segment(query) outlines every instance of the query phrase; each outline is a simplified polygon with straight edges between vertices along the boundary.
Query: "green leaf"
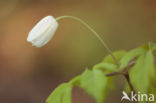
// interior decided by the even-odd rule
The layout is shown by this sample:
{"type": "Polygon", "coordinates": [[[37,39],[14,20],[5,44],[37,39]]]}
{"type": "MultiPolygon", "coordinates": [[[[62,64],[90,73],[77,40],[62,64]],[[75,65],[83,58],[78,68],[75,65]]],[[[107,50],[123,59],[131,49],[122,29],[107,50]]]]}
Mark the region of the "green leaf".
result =
{"type": "Polygon", "coordinates": [[[156,44],[154,43],[149,43],[149,44],[151,51],[156,51],[156,44]]]}
{"type": "Polygon", "coordinates": [[[79,80],[81,75],[79,75],[75,77],[71,80],[70,80],[69,84],[70,82],[73,86],[77,86],[81,83],[80,82],[79,80]]]}
{"type": "Polygon", "coordinates": [[[124,91],[125,89],[126,93],[130,94],[131,90],[131,89],[127,81],[124,86],[124,91]]]}
{"type": "Polygon", "coordinates": [[[107,79],[108,78],[104,76],[103,72],[99,70],[95,70],[95,69],[91,71],[91,70],[86,69],[84,73],[81,75],[80,80],[80,88],[82,88],[89,94],[94,97],[97,102],[98,103],[103,103],[105,98],[104,98],[106,93],[107,79]]]}
{"type": "Polygon", "coordinates": [[[133,85],[135,86],[136,90],[141,92],[142,93],[147,93],[148,89],[152,79],[150,78],[154,77],[154,59],[151,51],[149,49],[149,51],[140,56],[136,62],[136,65],[132,68],[131,69],[130,74],[130,78],[133,85]]]}
{"type": "Polygon", "coordinates": [[[113,64],[107,63],[102,63],[104,62],[97,64],[92,68],[95,69],[104,69],[110,71],[116,71],[117,70],[117,66],[113,64]]]}
{"type": "MultiPolygon", "coordinates": [[[[93,67],[93,70],[100,70],[104,71],[104,74],[111,73],[109,72],[114,72],[118,71],[117,66],[117,65],[109,63],[102,63],[104,62],[97,64],[93,67]]],[[[111,77],[107,78],[107,84],[109,84],[109,86],[107,85],[108,86],[107,89],[114,89],[115,88],[114,81],[114,77],[111,77]]]]}
{"type": "Polygon", "coordinates": [[[142,48],[137,48],[133,50],[132,50],[125,55],[120,61],[120,69],[122,69],[126,67],[130,61],[134,59],[136,57],[142,54],[143,52],[144,54],[144,49],[142,48]]]}
{"type": "Polygon", "coordinates": [[[154,57],[152,53],[152,51],[148,51],[147,54],[147,58],[146,58],[148,62],[148,67],[150,74],[151,78],[155,78],[155,70],[154,57]]]}
{"type": "Polygon", "coordinates": [[[72,86],[70,86],[66,87],[66,88],[63,95],[62,99],[62,103],[71,103],[72,98],[71,100],[72,96],[71,94],[72,90],[72,86]]]}
{"type": "Polygon", "coordinates": [[[150,95],[151,94],[154,94],[156,97],[156,87],[152,86],[151,86],[149,90],[150,95]]]}
{"type": "Polygon", "coordinates": [[[46,103],[71,103],[71,98],[72,84],[70,83],[64,83],[62,84],[56,88],[48,98],[47,97],[46,103]]]}
{"type": "MultiPolygon", "coordinates": [[[[116,60],[120,60],[126,53],[126,51],[123,50],[119,51],[113,52],[113,55],[118,59],[116,60]]],[[[111,55],[109,55],[105,57],[103,61],[104,63],[108,62],[106,63],[116,64],[114,60],[111,55]]]]}
{"type": "Polygon", "coordinates": [[[148,50],[155,51],[156,49],[156,44],[151,42],[149,42],[149,43],[142,46],[141,47],[145,49],[147,52],[148,50]]]}

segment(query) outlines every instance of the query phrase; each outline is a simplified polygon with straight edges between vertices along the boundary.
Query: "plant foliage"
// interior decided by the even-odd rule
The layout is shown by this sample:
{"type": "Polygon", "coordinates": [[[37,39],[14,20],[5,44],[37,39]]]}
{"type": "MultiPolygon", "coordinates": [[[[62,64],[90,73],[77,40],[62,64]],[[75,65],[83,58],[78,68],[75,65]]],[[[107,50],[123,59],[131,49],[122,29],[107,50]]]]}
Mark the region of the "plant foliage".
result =
{"type": "MultiPolygon", "coordinates": [[[[114,55],[120,63],[120,66],[116,65],[114,60],[113,59],[110,55],[106,56],[102,62],[98,64],[97,64],[91,69],[85,69],[85,71],[81,74],[66,83],[64,83],[59,86],[52,92],[48,98],[47,97],[46,103],[72,103],[72,89],[75,85],[81,88],[87,93],[95,99],[97,103],[104,103],[105,100],[108,92],[109,91],[111,86],[114,85],[115,87],[115,84],[113,83],[115,76],[112,78],[106,74],[110,73],[118,73],[122,71],[124,71],[125,68],[129,67],[126,72],[128,73],[130,77],[130,81],[132,84],[136,92],[139,91],[142,93],[147,93],[152,92],[156,94],[156,86],[155,88],[156,82],[156,68],[154,62],[154,53],[156,50],[156,45],[153,43],[149,43],[147,44],[134,49],[127,52],[122,50],[113,53],[114,55]],[[131,66],[129,66],[130,62],[133,62],[131,61],[135,62],[135,64],[131,66]]],[[[126,84],[126,86],[130,86],[128,85],[126,84]]]]}

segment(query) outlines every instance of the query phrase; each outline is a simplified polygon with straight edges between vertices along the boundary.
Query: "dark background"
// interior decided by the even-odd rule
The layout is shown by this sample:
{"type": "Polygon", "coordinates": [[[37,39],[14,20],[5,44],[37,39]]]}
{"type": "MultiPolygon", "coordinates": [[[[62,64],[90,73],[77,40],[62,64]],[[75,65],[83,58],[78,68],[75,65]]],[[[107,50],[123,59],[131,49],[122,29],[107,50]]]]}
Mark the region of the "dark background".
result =
{"type": "MultiPolygon", "coordinates": [[[[53,89],[61,83],[69,80],[73,77],[83,72],[86,67],[90,68],[97,63],[99,63],[107,53],[106,51],[100,43],[88,30],[78,23],[74,21],[69,19],[63,20],[59,22],[59,27],[52,41],[45,46],[41,48],[36,48],[31,46],[26,40],[28,34],[31,29],[39,20],[48,15],[52,15],[56,17],[64,15],[71,15],[76,16],[82,19],[97,31],[103,39],[109,46],[113,51],[121,50],[122,49],[129,50],[145,43],[148,43],[149,41],[156,42],[156,0],[0,0],[0,103],[44,103],[49,94],[53,91],[53,89]]],[[[121,76],[117,77],[116,88],[115,90],[110,92],[107,99],[107,103],[119,103],[121,98],[121,92],[123,89],[125,80],[121,76]]],[[[94,100],[80,89],[78,88],[74,88],[73,93],[73,103],[94,103],[94,100]]]]}

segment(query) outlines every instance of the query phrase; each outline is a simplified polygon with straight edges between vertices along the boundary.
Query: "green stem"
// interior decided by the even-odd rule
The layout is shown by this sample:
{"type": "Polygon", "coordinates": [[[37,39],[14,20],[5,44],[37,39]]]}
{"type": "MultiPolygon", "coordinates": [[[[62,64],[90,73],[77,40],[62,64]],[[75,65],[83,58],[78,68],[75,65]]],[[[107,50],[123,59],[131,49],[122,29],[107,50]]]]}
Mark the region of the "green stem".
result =
{"type": "Polygon", "coordinates": [[[78,17],[70,16],[59,16],[61,17],[57,17],[56,20],[58,21],[62,19],[67,18],[73,19],[79,22],[89,29],[97,38],[102,44],[104,47],[105,49],[106,47],[107,52],[111,55],[117,65],[120,66],[119,62],[118,61],[114,55],[113,54],[111,50],[106,44],[103,40],[94,29],[89,26],[89,25],[79,18],[78,17]]]}
{"type": "MultiPolygon", "coordinates": [[[[77,17],[71,16],[59,16],[61,17],[57,17],[56,20],[58,21],[62,19],[67,18],[73,19],[79,22],[89,29],[97,38],[102,44],[104,47],[105,49],[106,47],[107,52],[111,55],[115,62],[118,67],[120,67],[120,64],[116,57],[114,56],[111,50],[106,44],[96,31],[92,28],[86,23],[84,21],[77,17]]],[[[134,90],[132,85],[131,84],[130,80],[129,79],[129,75],[127,71],[127,75],[126,73],[124,76],[126,79],[132,91],[133,90],[134,90]]]]}

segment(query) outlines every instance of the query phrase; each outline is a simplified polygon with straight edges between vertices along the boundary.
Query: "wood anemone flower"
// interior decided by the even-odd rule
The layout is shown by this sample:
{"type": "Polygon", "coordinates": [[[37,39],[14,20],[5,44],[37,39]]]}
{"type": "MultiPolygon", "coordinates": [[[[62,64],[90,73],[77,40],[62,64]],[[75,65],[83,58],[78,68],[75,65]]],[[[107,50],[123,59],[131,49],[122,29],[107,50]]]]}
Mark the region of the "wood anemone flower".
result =
{"type": "Polygon", "coordinates": [[[57,28],[58,28],[58,24],[56,20],[53,16],[47,16],[45,17],[37,23],[29,33],[27,39],[28,42],[32,43],[33,46],[40,47],[44,46],[46,44],[51,40],[55,33],[57,28]]]}

